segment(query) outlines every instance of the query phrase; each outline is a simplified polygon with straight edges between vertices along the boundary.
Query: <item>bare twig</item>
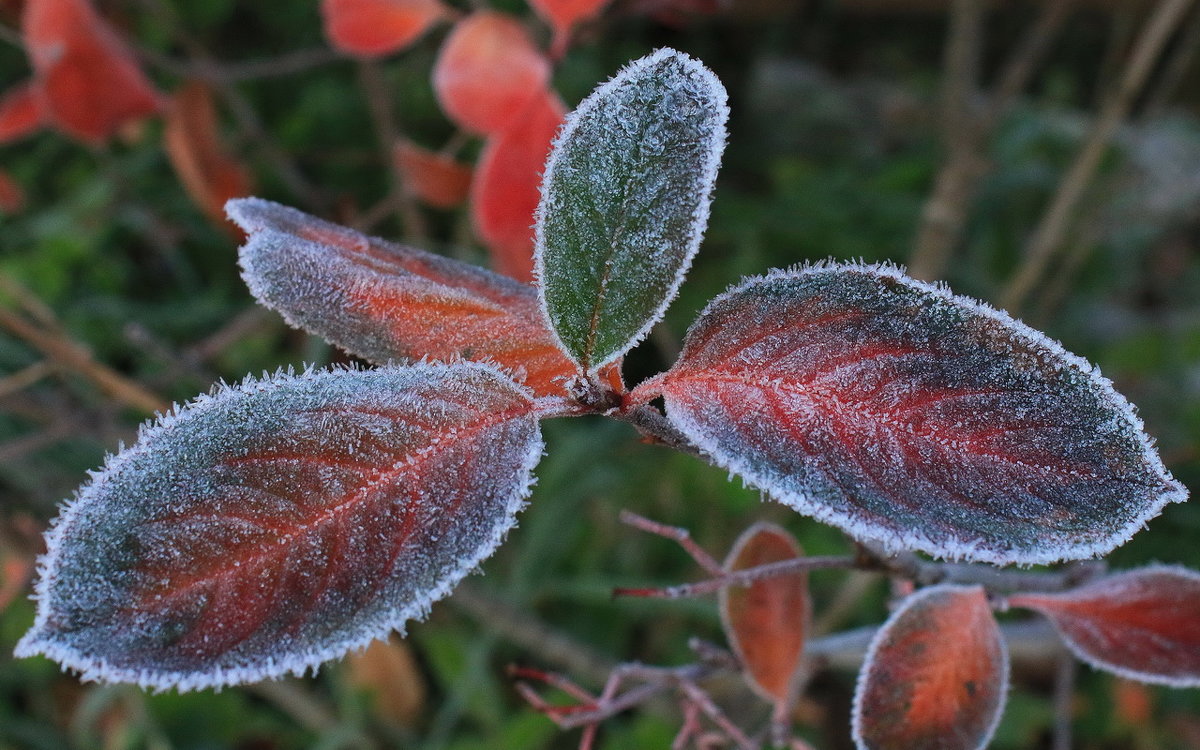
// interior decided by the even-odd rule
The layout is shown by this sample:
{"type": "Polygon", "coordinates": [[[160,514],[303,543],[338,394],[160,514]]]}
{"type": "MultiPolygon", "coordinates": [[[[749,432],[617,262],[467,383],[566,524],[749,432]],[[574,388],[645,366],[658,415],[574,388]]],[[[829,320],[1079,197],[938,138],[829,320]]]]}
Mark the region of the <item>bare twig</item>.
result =
{"type": "Polygon", "coordinates": [[[1054,708],[1053,750],[1071,750],[1072,742],[1072,728],[1074,716],[1073,704],[1077,671],[1077,662],[1073,654],[1062,648],[1055,671],[1054,694],[1053,698],[1054,708]]]}
{"type": "Polygon", "coordinates": [[[36,349],[62,369],[80,374],[93,382],[111,396],[126,405],[147,413],[164,412],[169,406],[169,402],[137,383],[95,360],[83,346],[61,334],[42,329],[9,310],[0,308],[0,325],[36,349]]]}
{"type": "Polygon", "coordinates": [[[315,732],[325,732],[338,726],[338,720],[332,709],[294,680],[268,680],[251,685],[246,689],[268,701],[294,720],[298,725],[315,732]]]}
{"type": "Polygon", "coordinates": [[[0,399],[29,387],[57,369],[51,361],[42,360],[0,379],[0,399]]]}
{"type": "Polygon", "coordinates": [[[621,510],[619,520],[625,524],[643,531],[676,541],[698,565],[711,574],[717,576],[723,575],[725,571],[719,562],[693,540],[688,529],[658,523],[627,510],[621,510]]]}
{"type": "Polygon", "coordinates": [[[1155,86],[1146,97],[1140,117],[1143,121],[1154,117],[1161,112],[1171,99],[1190,68],[1200,47],[1200,8],[1194,8],[1184,28],[1174,46],[1174,50],[1164,65],[1155,86]]]}
{"type": "Polygon", "coordinates": [[[1001,296],[1001,306],[1015,312],[1038,284],[1061,246],[1077,209],[1121,123],[1127,116],[1161,52],[1194,0],[1161,0],[1139,36],[1131,56],[1122,72],[1115,92],[1107,99],[1084,144],[1060,185],[1027,247],[1024,259],[1013,278],[1001,296]]]}
{"type": "Polygon", "coordinates": [[[316,47],[288,52],[269,59],[236,62],[232,61],[220,62],[211,59],[197,60],[178,60],[146,48],[137,49],[139,55],[156,66],[181,77],[200,80],[214,84],[222,83],[226,84],[299,74],[344,59],[329,47],[316,47]]]}
{"type": "Polygon", "coordinates": [[[360,87],[367,102],[385,168],[392,179],[389,200],[392,208],[400,217],[403,224],[404,239],[410,243],[423,244],[429,234],[425,219],[410,192],[406,181],[393,154],[393,149],[399,139],[399,131],[391,104],[392,98],[378,64],[372,61],[360,61],[358,68],[360,87]]]}
{"type": "Polygon", "coordinates": [[[858,557],[849,555],[801,557],[733,571],[699,582],[661,588],[616,588],[613,592],[614,596],[628,596],[669,599],[690,597],[713,593],[730,586],[746,586],[756,581],[820,569],[844,569],[857,567],[862,564],[858,557]]]}

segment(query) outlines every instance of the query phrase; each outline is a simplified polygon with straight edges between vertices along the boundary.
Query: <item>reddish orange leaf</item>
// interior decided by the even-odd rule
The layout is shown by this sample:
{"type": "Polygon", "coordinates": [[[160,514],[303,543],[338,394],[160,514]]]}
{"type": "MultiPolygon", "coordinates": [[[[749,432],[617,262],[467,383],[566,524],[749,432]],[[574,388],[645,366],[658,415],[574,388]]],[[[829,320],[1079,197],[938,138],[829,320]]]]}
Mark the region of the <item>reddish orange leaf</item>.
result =
{"type": "Polygon", "coordinates": [[[23,190],[6,172],[0,171],[0,213],[10,214],[19,212],[24,206],[25,199],[23,190]]]}
{"type": "Polygon", "coordinates": [[[473,172],[469,166],[450,158],[424,149],[408,141],[401,141],[394,149],[394,157],[409,190],[420,200],[432,206],[443,208],[452,208],[465,200],[469,191],[473,172]]]}
{"type": "Polygon", "coordinates": [[[244,196],[252,192],[250,175],[245,168],[226,153],[219,139],[217,114],[210,87],[194,80],[175,93],[167,110],[164,136],[167,155],[189,196],[215,222],[223,224],[225,220],[223,206],[231,198],[244,196]]]}
{"type": "Polygon", "coordinates": [[[504,130],[523,112],[530,101],[545,90],[550,77],[550,63],[534,45],[522,25],[514,17],[491,11],[478,11],[458,23],[443,43],[433,73],[434,88],[443,111],[461,127],[482,134],[493,134],[504,130]]]}
{"type": "Polygon", "coordinates": [[[412,44],[440,19],[446,15],[447,9],[439,0],[322,0],[321,9],[325,33],[333,47],[346,54],[368,57],[384,56],[398,51],[412,44]]]}
{"type": "Polygon", "coordinates": [[[542,171],[554,137],[566,114],[566,107],[553,92],[542,92],[506,130],[488,141],[479,160],[471,190],[471,210],[475,229],[491,251],[493,266],[502,273],[524,281],[531,281],[533,275],[534,215],[539,202],[542,171]]]}
{"type": "Polygon", "coordinates": [[[908,598],[879,631],[871,644],[857,684],[852,730],[859,747],[865,750],[973,750],[986,747],[999,721],[1007,693],[1009,666],[1005,645],[982,586],[942,585],[924,589],[908,598]]]}
{"type": "Polygon", "coordinates": [[[1048,617],[1077,656],[1092,665],[1130,679],[1179,687],[1200,687],[1200,573],[1178,566],[1153,566],[1105,577],[1089,584],[1063,593],[1020,594],[1009,597],[1010,606],[1033,609],[1048,617]]]}
{"type": "MultiPolygon", "coordinates": [[[[264,305],[280,312],[291,324],[321,336],[352,353],[375,362],[426,358],[445,361],[465,359],[493,362],[518,375],[537,395],[562,395],[565,380],[580,372],[558,347],[542,315],[534,287],[474,266],[365,235],[258,198],[232,201],[228,206],[229,216],[251,236],[240,252],[244,275],[254,296],[264,305]]],[[[620,392],[616,366],[604,373],[620,392]]]]}
{"type": "Polygon", "coordinates": [[[69,135],[90,142],[99,142],[111,136],[124,124],[157,112],[160,106],[158,94],[139,68],[127,46],[99,16],[87,0],[28,0],[22,20],[22,32],[49,122],[69,135]]]}
{"type": "Polygon", "coordinates": [[[530,0],[530,5],[553,27],[555,39],[553,46],[557,57],[566,51],[572,29],[576,24],[594,17],[607,4],[608,0],[530,0]]]}
{"type": "Polygon", "coordinates": [[[0,100],[0,144],[18,139],[35,131],[41,127],[45,119],[41,99],[32,81],[13,86],[0,100]]]}
{"type": "MultiPolygon", "coordinates": [[[[749,686],[769,701],[787,702],[802,659],[811,611],[806,572],[756,581],[748,586],[730,586],[720,591],[720,610],[726,637],[741,660],[749,686]]],[[[746,530],[738,539],[725,562],[725,569],[734,571],[800,557],[804,552],[791,535],[775,524],[758,523],[746,530]]]]}

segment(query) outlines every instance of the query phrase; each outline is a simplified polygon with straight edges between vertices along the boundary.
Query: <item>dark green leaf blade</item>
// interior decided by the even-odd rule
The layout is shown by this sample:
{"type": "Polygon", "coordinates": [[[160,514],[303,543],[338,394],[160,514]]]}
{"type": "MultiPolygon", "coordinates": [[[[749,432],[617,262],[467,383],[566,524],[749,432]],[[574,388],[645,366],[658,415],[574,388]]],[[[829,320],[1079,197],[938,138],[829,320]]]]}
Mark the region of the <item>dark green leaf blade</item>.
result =
{"type": "Polygon", "coordinates": [[[708,217],[711,194],[725,141],[728,112],[724,87],[704,65],[674,50],[663,49],[634,62],[593,92],[568,118],[547,163],[536,225],[536,274],[548,318],[565,352],[589,372],[615,360],[645,336],[675,295],[699,245],[708,217]]]}

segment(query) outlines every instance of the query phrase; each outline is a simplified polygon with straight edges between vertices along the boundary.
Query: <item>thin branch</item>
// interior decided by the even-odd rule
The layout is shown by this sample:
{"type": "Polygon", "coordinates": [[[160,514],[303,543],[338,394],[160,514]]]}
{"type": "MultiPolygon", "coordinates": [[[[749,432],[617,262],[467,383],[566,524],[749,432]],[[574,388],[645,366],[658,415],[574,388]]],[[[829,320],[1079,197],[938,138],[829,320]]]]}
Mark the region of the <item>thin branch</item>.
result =
{"type": "Polygon", "coordinates": [[[399,216],[402,222],[405,242],[423,245],[429,234],[425,219],[410,192],[406,181],[393,154],[393,149],[399,140],[399,131],[391,105],[392,97],[378,63],[365,60],[360,62],[358,68],[360,87],[367,102],[385,168],[391,179],[391,188],[388,199],[392,208],[399,216]]]}
{"type": "Polygon", "coordinates": [[[288,52],[272,58],[239,62],[218,62],[212,59],[192,60],[179,60],[162,54],[154,50],[143,48],[138,49],[138,54],[156,66],[181,77],[200,80],[214,84],[222,83],[227,84],[295,75],[344,59],[329,47],[316,47],[288,52]]]}
{"type": "Polygon", "coordinates": [[[699,582],[661,588],[615,588],[612,595],[670,599],[691,597],[714,593],[729,586],[745,586],[760,580],[784,576],[819,569],[844,569],[858,567],[862,562],[855,555],[801,557],[728,572],[722,575],[699,582]]]}
{"type": "Polygon", "coordinates": [[[1193,10],[1187,24],[1176,42],[1172,53],[1164,65],[1157,83],[1147,96],[1140,117],[1143,121],[1151,119],[1161,112],[1169,102],[1181,83],[1185,78],[1200,48],[1200,8],[1193,10]]]}
{"type": "Polygon", "coordinates": [[[95,360],[83,346],[62,335],[41,329],[11,311],[0,308],[0,325],[36,349],[62,369],[82,375],[121,403],[147,413],[164,412],[169,408],[169,402],[132,380],[95,360]]]}
{"type": "Polygon", "coordinates": [[[1026,249],[1025,258],[1001,297],[1001,306],[1011,311],[1017,311],[1040,281],[1063,243],[1077,209],[1095,175],[1121,123],[1127,116],[1167,42],[1179,25],[1194,0],[1161,0],[1139,37],[1114,93],[1106,101],[1083,146],[1061,183],[1026,249]]]}
{"type": "Polygon", "coordinates": [[[615,411],[610,414],[613,418],[630,423],[645,437],[656,443],[661,444],[695,457],[707,460],[700,449],[688,438],[670,423],[662,413],[652,406],[644,404],[627,411],[615,411]]]}
{"type": "Polygon", "coordinates": [[[291,718],[300,726],[314,732],[326,732],[338,726],[338,719],[334,712],[301,684],[292,679],[264,681],[248,686],[248,690],[269,702],[291,718]]]}
{"type": "Polygon", "coordinates": [[[29,387],[48,375],[56,371],[57,367],[50,360],[42,360],[26,367],[10,375],[0,378],[0,399],[29,387]]]}
{"type": "Polygon", "coordinates": [[[685,528],[662,524],[646,518],[627,510],[622,510],[619,515],[620,522],[648,533],[654,534],[677,542],[698,565],[711,574],[716,576],[723,575],[725,571],[721,564],[691,538],[690,532],[685,528]]]}
{"type": "Polygon", "coordinates": [[[1074,655],[1063,648],[1056,666],[1053,697],[1054,715],[1053,750],[1072,750],[1072,729],[1074,714],[1073,706],[1078,665],[1074,655]]]}

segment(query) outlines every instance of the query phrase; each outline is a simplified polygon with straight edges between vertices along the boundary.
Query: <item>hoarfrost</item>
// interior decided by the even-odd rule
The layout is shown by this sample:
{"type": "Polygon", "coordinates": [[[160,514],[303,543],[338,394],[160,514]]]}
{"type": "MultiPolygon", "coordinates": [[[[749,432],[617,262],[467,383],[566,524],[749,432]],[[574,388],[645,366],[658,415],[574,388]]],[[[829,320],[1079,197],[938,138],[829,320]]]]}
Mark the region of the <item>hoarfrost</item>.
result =
{"type": "Polygon", "coordinates": [[[188,690],[254,681],[307,670],[418,618],[495,549],[524,503],[543,446],[530,394],[493,367],[472,363],[282,374],[219,389],[144,428],[136,445],[111,458],[58,517],[48,537],[48,551],[40,562],[37,622],[18,645],[17,655],[45,654],[90,679],[188,690]]]}
{"type": "Polygon", "coordinates": [[[1007,648],[982,586],[938,585],[921,590],[907,598],[875,635],[860,671],[853,704],[852,733],[858,750],[904,750],[935,747],[941,750],[981,750],[987,746],[998,725],[1006,702],[1010,671],[1007,648]]]}
{"type": "Polygon", "coordinates": [[[253,295],[266,306],[279,312],[289,324],[323,337],[351,353],[374,362],[465,359],[497,363],[540,394],[561,393],[560,380],[578,373],[578,369],[560,350],[544,320],[534,288],[475,266],[361,234],[275,203],[256,198],[235,199],[226,204],[229,216],[250,235],[240,254],[243,275],[253,295]]]}
{"type": "Polygon", "coordinates": [[[547,162],[536,223],[535,273],[548,319],[564,351],[589,372],[613,361],[643,338],[673,299],[699,246],[707,222],[711,195],[726,137],[727,95],[719,80],[699,62],[674,50],[662,49],[627,66],[586,98],[568,118],[547,162]]]}
{"type": "Polygon", "coordinates": [[[1200,687],[1200,573],[1183,567],[1156,565],[1111,575],[1066,592],[1019,594],[1009,597],[1009,605],[1036,610],[1050,619],[1069,648],[1084,662],[1129,679],[1178,687],[1200,687]]]}
{"type": "Polygon", "coordinates": [[[889,267],[829,263],[754,278],[714,299],[689,331],[681,358],[671,370],[634,391],[635,401],[663,395],[669,419],[719,464],[797,510],[891,549],[917,549],[948,558],[1025,565],[1104,554],[1128,539],[1169,502],[1185,500],[1186,491],[1165,469],[1130,404],[1088,363],[1005,314],[936,286],[918,282],[889,267]]]}

